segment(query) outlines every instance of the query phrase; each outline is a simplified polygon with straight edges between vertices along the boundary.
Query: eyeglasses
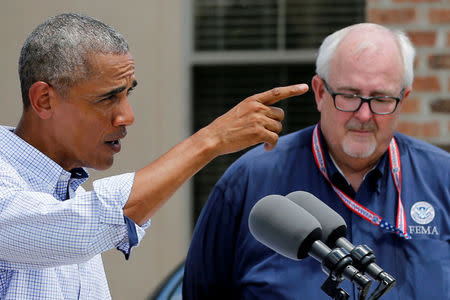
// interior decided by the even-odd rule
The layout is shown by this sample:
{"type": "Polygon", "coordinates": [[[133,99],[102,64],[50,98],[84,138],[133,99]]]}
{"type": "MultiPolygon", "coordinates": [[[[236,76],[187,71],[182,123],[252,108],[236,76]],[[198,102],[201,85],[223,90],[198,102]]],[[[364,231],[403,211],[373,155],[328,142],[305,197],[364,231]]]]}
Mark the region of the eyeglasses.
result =
{"type": "Polygon", "coordinates": [[[373,114],[383,115],[387,115],[393,113],[396,109],[399,103],[403,96],[405,89],[403,88],[400,94],[400,97],[386,96],[363,97],[359,95],[353,94],[339,93],[335,93],[324,79],[322,79],[328,92],[329,92],[333,99],[335,108],[341,111],[346,112],[355,112],[359,110],[363,103],[367,102],[369,106],[370,110],[373,114]]]}

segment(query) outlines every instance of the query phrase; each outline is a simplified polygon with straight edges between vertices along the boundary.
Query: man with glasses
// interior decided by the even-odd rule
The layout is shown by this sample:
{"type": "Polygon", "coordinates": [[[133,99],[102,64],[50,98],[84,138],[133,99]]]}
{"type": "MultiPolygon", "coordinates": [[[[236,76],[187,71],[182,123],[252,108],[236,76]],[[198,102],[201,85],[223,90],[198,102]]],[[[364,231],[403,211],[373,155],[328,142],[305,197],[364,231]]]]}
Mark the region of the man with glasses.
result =
{"type": "MultiPolygon", "coordinates": [[[[357,24],[338,31],[327,37],[320,47],[316,63],[316,74],[312,80],[316,103],[321,115],[319,124],[280,138],[276,148],[269,153],[259,147],[248,152],[232,165],[214,187],[197,223],[187,259],[183,286],[185,299],[331,299],[320,288],[327,278],[316,259],[308,258],[299,262],[280,255],[257,241],[251,234],[248,227],[249,212],[258,200],[270,194],[286,195],[295,191],[307,191],[323,201],[343,217],[347,225],[347,238],[356,245],[367,244],[374,252],[377,264],[396,279],[396,284],[382,299],[450,299],[450,219],[447,212],[450,208],[450,157],[448,153],[429,144],[396,132],[401,107],[412,90],[414,50],[408,38],[402,32],[390,30],[377,24],[357,24]]],[[[359,290],[346,279],[340,285],[354,300],[359,290]]],[[[379,283],[373,283],[370,296],[379,283]]]]}

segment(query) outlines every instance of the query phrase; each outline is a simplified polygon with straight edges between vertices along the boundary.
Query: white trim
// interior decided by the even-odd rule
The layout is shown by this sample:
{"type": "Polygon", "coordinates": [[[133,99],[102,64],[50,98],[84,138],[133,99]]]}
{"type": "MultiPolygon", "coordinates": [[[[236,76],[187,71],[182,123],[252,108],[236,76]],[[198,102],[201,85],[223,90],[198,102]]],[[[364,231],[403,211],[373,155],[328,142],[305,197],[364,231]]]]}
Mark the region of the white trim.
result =
{"type": "Polygon", "coordinates": [[[236,64],[257,64],[280,63],[309,63],[314,62],[317,54],[317,50],[287,50],[279,51],[275,50],[271,51],[262,51],[249,50],[245,51],[197,51],[192,53],[190,61],[191,65],[214,65],[221,64],[219,65],[236,64]]]}

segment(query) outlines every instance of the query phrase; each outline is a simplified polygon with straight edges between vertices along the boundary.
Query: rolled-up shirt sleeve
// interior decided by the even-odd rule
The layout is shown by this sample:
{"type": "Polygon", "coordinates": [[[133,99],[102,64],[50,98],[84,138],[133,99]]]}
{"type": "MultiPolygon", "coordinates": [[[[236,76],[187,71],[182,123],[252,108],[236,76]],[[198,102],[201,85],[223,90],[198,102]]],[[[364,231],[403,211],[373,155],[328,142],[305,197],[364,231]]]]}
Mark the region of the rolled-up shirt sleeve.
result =
{"type": "Polygon", "coordinates": [[[117,247],[117,249],[121,251],[125,256],[125,259],[128,260],[130,256],[131,252],[131,248],[137,246],[145,234],[145,229],[149,227],[150,225],[150,220],[149,220],[144,224],[141,226],[139,226],[132,220],[125,215],[124,216],[125,222],[127,225],[127,230],[128,240],[121,243],[117,247]]]}
{"type": "Polygon", "coordinates": [[[49,193],[25,189],[26,183],[16,176],[0,176],[0,268],[9,269],[20,269],[43,268],[83,262],[102,252],[115,248],[121,250],[128,259],[132,247],[138,244],[145,234],[145,230],[150,224],[150,220],[142,226],[138,226],[124,215],[123,208],[129,197],[134,180],[134,172],[97,180],[93,184],[93,191],[87,191],[79,187],[70,199],[63,201],[56,199],[49,193]]]}

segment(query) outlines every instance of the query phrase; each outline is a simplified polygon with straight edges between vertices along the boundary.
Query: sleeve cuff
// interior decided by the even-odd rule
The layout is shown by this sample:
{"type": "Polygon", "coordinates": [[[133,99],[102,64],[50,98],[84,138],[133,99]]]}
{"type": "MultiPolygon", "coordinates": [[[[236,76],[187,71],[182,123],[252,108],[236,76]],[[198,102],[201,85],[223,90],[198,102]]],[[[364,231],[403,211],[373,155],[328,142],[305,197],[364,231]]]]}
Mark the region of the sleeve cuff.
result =
{"type": "Polygon", "coordinates": [[[127,231],[128,241],[121,244],[116,248],[121,251],[125,256],[125,259],[128,260],[130,256],[132,247],[137,246],[144,236],[145,234],[145,229],[147,229],[150,225],[151,221],[149,220],[144,224],[141,226],[136,225],[133,220],[124,215],[124,220],[127,227],[127,231]]]}

